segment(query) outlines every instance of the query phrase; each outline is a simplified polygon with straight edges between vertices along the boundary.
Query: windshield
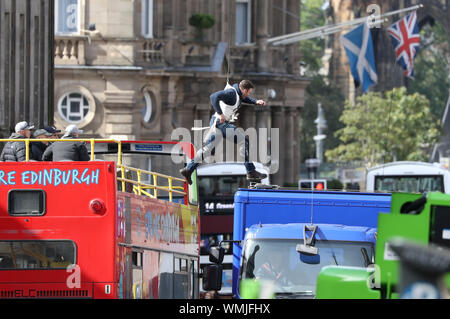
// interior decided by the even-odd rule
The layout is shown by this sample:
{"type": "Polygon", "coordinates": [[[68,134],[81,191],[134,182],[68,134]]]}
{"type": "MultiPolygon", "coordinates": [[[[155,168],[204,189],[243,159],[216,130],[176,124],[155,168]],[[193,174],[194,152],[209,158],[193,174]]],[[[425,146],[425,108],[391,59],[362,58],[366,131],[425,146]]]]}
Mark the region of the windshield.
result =
{"type": "Polygon", "coordinates": [[[228,176],[198,176],[198,182],[199,196],[234,196],[235,192],[240,188],[244,188],[247,186],[246,181],[246,175],[230,175],[228,176]]]}
{"type": "Polygon", "coordinates": [[[443,176],[376,176],[375,181],[375,191],[385,191],[389,192],[396,191],[414,193],[422,193],[425,191],[437,191],[444,192],[443,185],[443,176]]]}
{"type": "Polygon", "coordinates": [[[314,296],[316,289],[316,280],[321,269],[325,266],[332,265],[362,267],[366,266],[364,257],[362,252],[362,248],[366,249],[370,261],[373,261],[373,244],[369,243],[361,243],[337,241],[316,241],[315,247],[318,247],[318,256],[312,256],[305,255],[296,251],[297,244],[303,244],[303,240],[264,240],[247,240],[244,252],[244,262],[241,271],[241,279],[247,279],[268,280],[274,282],[274,292],[277,294],[297,294],[305,296],[314,296]]]}

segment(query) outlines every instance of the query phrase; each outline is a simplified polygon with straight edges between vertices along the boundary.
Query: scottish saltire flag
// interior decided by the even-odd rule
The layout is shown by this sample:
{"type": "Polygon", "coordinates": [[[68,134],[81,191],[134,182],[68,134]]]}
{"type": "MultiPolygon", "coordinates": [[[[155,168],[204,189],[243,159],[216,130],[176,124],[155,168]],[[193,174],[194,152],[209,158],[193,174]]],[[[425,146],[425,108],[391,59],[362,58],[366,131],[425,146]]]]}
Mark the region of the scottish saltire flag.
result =
{"type": "Polygon", "coordinates": [[[346,52],[350,65],[352,75],[357,85],[362,85],[363,92],[367,91],[369,87],[377,82],[377,77],[375,65],[375,60],[372,39],[369,27],[368,28],[367,23],[363,23],[340,37],[341,42],[346,52]]]}
{"type": "Polygon", "coordinates": [[[420,43],[420,36],[416,12],[414,11],[399,21],[390,26],[387,30],[390,36],[395,49],[396,56],[396,60],[403,69],[405,69],[405,75],[410,78],[414,79],[414,73],[413,69],[414,59],[418,51],[420,43]]]}

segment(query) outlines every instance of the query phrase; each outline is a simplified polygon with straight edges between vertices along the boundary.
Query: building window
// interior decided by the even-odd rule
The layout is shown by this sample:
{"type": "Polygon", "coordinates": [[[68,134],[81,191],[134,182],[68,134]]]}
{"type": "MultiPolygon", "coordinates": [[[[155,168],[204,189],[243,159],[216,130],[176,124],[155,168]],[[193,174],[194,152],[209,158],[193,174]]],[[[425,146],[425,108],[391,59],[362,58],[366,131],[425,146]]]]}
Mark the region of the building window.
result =
{"type": "Polygon", "coordinates": [[[80,29],[80,0],[55,0],[55,30],[56,34],[68,34],[79,33],[80,29]]]}
{"type": "Polygon", "coordinates": [[[145,91],[143,95],[143,99],[142,118],[144,123],[148,124],[152,120],[153,106],[152,98],[149,92],[147,91],[145,91]]]}
{"type": "Polygon", "coordinates": [[[74,123],[74,124],[82,122],[88,114],[90,110],[90,106],[87,98],[80,93],[70,93],[63,96],[60,100],[58,104],[58,111],[60,116],[66,121],[70,123],[74,123]]]}
{"type": "Polygon", "coordinates": [[[142,35],[147,38],[153,38],[153,0],[142,0],[142,35]]]}
{"type": "Polygon", "coordinates": [[[235,33],[236,40],[236,44],[242,44],[251,42],[251,5],[250,0],[236,0],[236,35],[235,33]]]}

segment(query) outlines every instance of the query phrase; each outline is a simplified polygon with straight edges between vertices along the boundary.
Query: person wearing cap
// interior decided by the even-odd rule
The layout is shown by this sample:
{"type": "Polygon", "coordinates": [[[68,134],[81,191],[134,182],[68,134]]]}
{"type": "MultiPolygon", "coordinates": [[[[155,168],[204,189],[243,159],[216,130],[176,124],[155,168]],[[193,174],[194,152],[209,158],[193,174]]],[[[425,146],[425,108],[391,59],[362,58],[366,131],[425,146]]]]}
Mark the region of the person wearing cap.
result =
{"type": "MultiPolygon", "coordinates": [[[[42,156],[49,144],[49,142],[45,141],[35,141],[30,143],[31,146],[31,150],[30,159],[37,161],[41,161],[42,160],[42,156]]],[[[38,139],[47,139],[51,138],[52,134],[47,131],[48,130],[42,129],[37,129],[33,134],[33,138],[38,139]]]]}
{"type": "Polygon", "coordinates": [[[61,133],[61,130],[57,130],[55,126],[48,126],[44,128],[47,132],[51,134],[49,137],[49,138],[58,139],[59,137],[59,135],[57,134],[61,133]]]}
{"type": "MultiPolygon", "coordinates": [[[[11,142],[7,142],[0,155],[0,161],[9,162],[22,161],[26,161],[26,145],[24,141],[13,141],[11,142]]],[[[30,138],[31,134],[31,130],[34,126],[25,121],[23,121],[16,124],[15,128],[15,132],[8,139],[25,139],[30,138]]]]}
{"type": "Polygon", "coordinates": [[[42,161],[51,161],[53,158],[53,161],[89,161],[90,159],[86,146],[84,142],[74,141],[70,141],[70,139],[77,139],[83,131],[79,129],[76,125],[70,125],[66,127],[65,132],[61,139],[65,139],[68,141],[62,142],[54,142],[49,146],[47,148],[42,156],[42,161]]]}

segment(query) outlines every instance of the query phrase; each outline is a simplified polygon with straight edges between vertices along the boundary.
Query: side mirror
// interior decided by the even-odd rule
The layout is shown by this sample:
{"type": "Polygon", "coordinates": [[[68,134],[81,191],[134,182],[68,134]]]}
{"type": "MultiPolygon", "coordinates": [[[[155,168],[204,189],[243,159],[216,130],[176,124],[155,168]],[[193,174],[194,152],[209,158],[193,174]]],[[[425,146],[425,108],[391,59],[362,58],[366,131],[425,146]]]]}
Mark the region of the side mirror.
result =
{"type": "Polygon", "coordinates": [[[214,246],[210,248],[209,255],[209,261],[215,264],[222,264],[224,257],[225,250],[223,247],[219,246],[214,246]]]}
{"type": "Polygon", "coordinates": [[[198,197],[197,178],[197,174],[195,169],[191,176],[192,181],[193,181],[192,185],[187,184],[188,186],[188,192],[189,196],[188,200],[189,204],[194,205],[198,205],[198,197]]]}
{"type": "Polygon", "coordinates": [[[203,282],[202,286],[204,291],[210,291],[212,290],[217,291],[221,290],[223,266],[216,264],[212,264],[214,265],[209,265],[204,267],[203,272],[203,276],[202,278],[203,282]]]}

